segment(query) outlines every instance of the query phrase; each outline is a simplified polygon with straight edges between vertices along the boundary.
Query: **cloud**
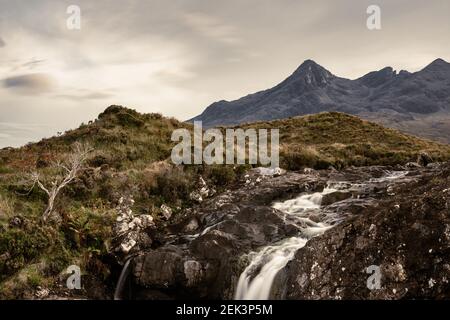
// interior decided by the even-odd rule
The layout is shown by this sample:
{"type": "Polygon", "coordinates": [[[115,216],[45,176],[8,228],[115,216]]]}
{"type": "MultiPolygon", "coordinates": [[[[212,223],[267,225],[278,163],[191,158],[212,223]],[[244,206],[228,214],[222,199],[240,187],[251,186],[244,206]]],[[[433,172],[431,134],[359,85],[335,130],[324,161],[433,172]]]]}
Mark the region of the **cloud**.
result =
{"type": "Polygon", "coordinates": [[[22,63],[22,67],[32,69],[39,66],[47,60],[43,59],[34,59],[33,57],[33,59],[23,64],[22,63]]]}
{"type": "Polygon", "coordinates": [[[23,145],[31,141],[35,141],[39,139],[36,135],[38,132],[40,137],[53,135],[51,128],[49,126],[33,123],[2,122],[0,122],[0,148],[9,146],[16,147],[23,145]]]}
{"type": "Polygon", "coordinates": [[[242,43],[242,39],[238,35],[236,28],[231,25],[225,23],[219,19],[215,17],[201,13],[188,13],[183,15],[184,20],[187,25],[202,36],[219,41],[226,44],[232,45],[236,45],[242,43]]]}
{"type": "Polygon", "coordinates": [[[79,90],[82,91],[87,91],[77,94],[78,93],[72,94],[64,94],[58,95],[55,97],[62,98],[73,100],[99,100],[106,99],[114,97],[114,95],[108,92],[97,91],[79,90]]]}
{"type": "Polygon", "coordinates": [[[10,77],[3,80],[3,87],[17,91],[26,94],[37,94],[45,92],[50,91],[53,86],[52,78],[48,75],[43,73],[35,73],[33,74],[29,74],[10,77]]]}
{"type": "Polygon", "coordinates": [[[0,48],[6,46],[6,42],[0,37],[0,48]]]}

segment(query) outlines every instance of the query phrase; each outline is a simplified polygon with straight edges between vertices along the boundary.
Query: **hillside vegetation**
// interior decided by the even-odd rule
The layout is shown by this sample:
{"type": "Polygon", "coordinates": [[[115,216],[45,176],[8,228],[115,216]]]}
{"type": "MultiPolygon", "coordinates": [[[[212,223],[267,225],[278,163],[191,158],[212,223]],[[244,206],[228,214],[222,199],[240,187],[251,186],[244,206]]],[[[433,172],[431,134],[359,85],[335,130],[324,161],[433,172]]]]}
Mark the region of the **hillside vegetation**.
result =
{"type": "MultiPolygon", "coordinates": [[[[79,265],[86,276],[101,281],[111,289],[117,279],[118,271],[111,267],[113,228],[117,215],[116,207],[121,197],[130,196],[134,199],[133,214],[138,215],[147,214],[152,215],[158,228],[177,220],[177,214],[194,203],[189,194],[197,188],[200,175],[217,191],[232,186],[249,166],[173,166],[170,161],[171,150],[174,144],[170,139],[173,130],[179,128],[193,129],[191,125],[163,117],[159,114],[144,114],[119,106],[110,106],[96,120],[60,135],[21,148],[0,150],[0,298],[27,298],[40,287],[53,287],[63,279],[66,268],[72,264],[79,265]],[[29,173],[37,170],[47,184],[55,171],[53,162],[66,158],[75,142],[82,142],[90,145],[94,151],[89,155],[82,173],[62,191],[56,200],[54,219],[45,223],[41,219],[47,203],[47,194],[30,182],[29,173]],[[173,210],[172,218],[165,218],[161,208],[164,203],[173,210]]],[[[415,160],[420,152],[427,152],[434,160],[444,160],[450,158],[450,146],[440,144],[405,135],[393,130],[340,113],[325,113],[317,115],[270,122],[260,122],[243,126],[258,128],[280,128],[281,165],[288,169],[299,169],[305,167],[326,168],[331,165],[340,168],[348,165],[401,164],[415,160]]]]}
{"type": "Polygon", "coordinates": [[[335,112],[327,112],[318,114],[266,122],[259,122],[242,125],[245,128],[278,128],[280,132],[280,160],[282,167],[293,170],[297,170],[304,167],[313,167],[317,169],[325,169],[331,165],[339,169],[347,166],[388,165],[403,164],[416,160],[419,154],[427,153],[436,161],[443,161],[450,158],[450,146],[405,134],[393,129],[386,128],[380,125],[347,114],[335,112]]]}

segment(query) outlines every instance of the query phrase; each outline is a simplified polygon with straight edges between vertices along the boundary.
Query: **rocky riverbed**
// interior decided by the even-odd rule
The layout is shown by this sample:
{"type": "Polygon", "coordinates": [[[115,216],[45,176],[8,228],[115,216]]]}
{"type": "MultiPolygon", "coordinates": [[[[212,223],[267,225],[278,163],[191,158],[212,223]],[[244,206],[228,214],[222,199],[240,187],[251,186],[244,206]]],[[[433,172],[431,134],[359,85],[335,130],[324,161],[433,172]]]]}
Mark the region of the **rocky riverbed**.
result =
{"type": "Polygon", "coordinates": [[[185,211],[177,223],[152,234],[152,245],[137,247],[128,254],[129,260],[115,298],[138,299],[165,299],[188,298],[202,299],[265,298],[283,299],[434,298],[450,298],[448,279],[450,275],[450,198],[449,165],[430,163],[426,166],[367,167],[351,168],[342,171],[305,169],[301,172],[285,172],[281,170],[252,169],[235,188],[205,199],[196,206],[185,211]],[[367,279],[372,275],[366,272],[369,266],[378,266],[381,273],[380,288],[371,290],[367,286],[367,279]],[[252,291],[266,292],[260,295],[252,295],[251,287],[256,285],[252,291]]]}

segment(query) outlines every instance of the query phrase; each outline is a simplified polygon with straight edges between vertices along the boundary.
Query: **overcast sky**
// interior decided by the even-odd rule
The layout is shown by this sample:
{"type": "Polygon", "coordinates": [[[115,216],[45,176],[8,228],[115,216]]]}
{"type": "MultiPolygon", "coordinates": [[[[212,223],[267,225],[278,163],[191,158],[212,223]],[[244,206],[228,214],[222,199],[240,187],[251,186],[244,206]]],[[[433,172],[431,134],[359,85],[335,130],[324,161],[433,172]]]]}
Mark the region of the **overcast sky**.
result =
{"type": "Polygon", "coordinates": [[[183,120],[198,114],[211,103],[218,100],[231,100],[253,92],[271,87],[287,77],[306,59],[312,59],[338,76],[356,78],[368,72],[392,65],[393,69],[419,70],[437,57],[450,61],[450,0],[391,0],[387,1],[345,0],[312,1],[294,0],[100,0],[93,1],[37,0],[0,0],[0,147],[11,145],[16,146],[75,127],[94,118],[110,104],[119,104],[134,108],[142,112],[157,112],[183,120]],[[371,3],[381,6],[382,30],[370,31],[366,28],[367,8],[371,3]],[[66,25],[68,6],[73,4],[81,7],[81,30],[69,30],[66,25]]]}

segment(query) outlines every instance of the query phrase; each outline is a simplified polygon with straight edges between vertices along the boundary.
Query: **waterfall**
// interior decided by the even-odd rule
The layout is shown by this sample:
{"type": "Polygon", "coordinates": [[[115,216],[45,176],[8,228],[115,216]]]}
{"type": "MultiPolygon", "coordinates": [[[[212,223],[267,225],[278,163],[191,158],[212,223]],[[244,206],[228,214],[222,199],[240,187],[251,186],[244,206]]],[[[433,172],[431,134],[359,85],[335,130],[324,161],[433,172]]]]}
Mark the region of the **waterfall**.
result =
{"type": "Polygon", "coordinates": [[[269,298],[272,284],[277,274],[287,263],[293,256],[297,250],[305,245],[307,240],[299,237],[292,237],[275,245],[266,247],[258,253],[254,255],[253,259],[249,266],[244,270],[239,279],[237,289],[235,295],[235,299],[242,300],[264,300],[269,298]],[[260,268],[259,272],[252,280],[251,277],[258,269],[260,268]]]}
{"type": "Polygon", "coordinates": [[[319,210],[322,201],[323,195],[337,191],[329,185],[322,192],[318,192],[301,196],[297,198],[283,202],[275,203],[273,207],[288,214],[300,222],[306,222],[307,227],[299,236],[286,239],[280,242],[263,248],[258,252],[250,253],[251,262],[240,276],[235,294],[235,299],[240,300],[265,300],[269,298],[273,282],[279,271],[284,268],[289,261],[293,258],[296,251],[304,246],[309,238],[321,234],[331,226],[321,223],[317,223],[304,216],[310,210],[319,210]]]}
{"type": "Polygon", "coordinates": [[[131,259],[130,257],[129,259],[127,259],[124,265],[122,270],[117,284],[116,287],[114,295],[114,300],[122,300],[122,296],[123,288],[130,272],[129,266],[131,259]]]}
{"type": "MultiPolygon", "coordinates": [[[[315,222],[308,218],[311,211],[316,211],[321,210],[321,204],[324,195],[338,191],[359,190],[366,185],[363,183],[353,183],[345,181],[338,181],[336,182],[329,182],[322,192],[318,192],[302,195],[296,198],[282,202],[273,203],[273,207],[287,214],[291,218],[299,224],[306,225],[298,236],[286,239],[277,243],[261,248],[258,252],[253,252],[248,255],[251,261],[240,276],[238,282],[234,298],[240,300],[265,300],[270,298],[271,291],[274,280],[278,272],[283,269],[294,256],[297,251],[304,246],[310,238],[321,234],[333,226],[329,224],[315,222]]],[[[395,180],[407,177],[408,171],[386,171],[383,176],[376,178],[372,178],[367,182],[376,184],[393,182],[395,180]]],[[[333,213],[327,212],[323,212],[330,218],[333,213]]],[[[327,221],[331,219],[324,218],[327,221]]]]}

